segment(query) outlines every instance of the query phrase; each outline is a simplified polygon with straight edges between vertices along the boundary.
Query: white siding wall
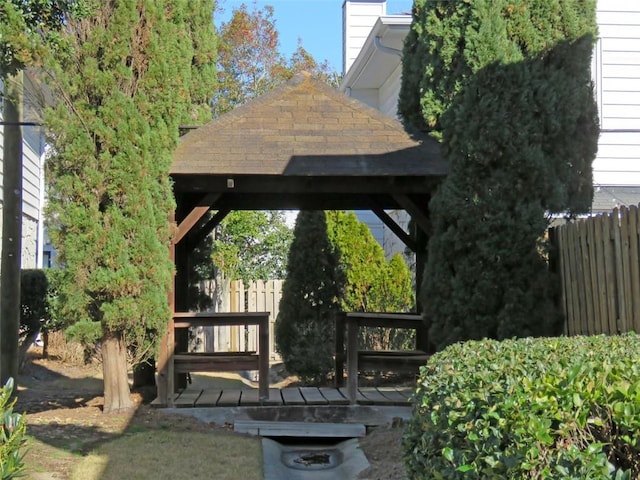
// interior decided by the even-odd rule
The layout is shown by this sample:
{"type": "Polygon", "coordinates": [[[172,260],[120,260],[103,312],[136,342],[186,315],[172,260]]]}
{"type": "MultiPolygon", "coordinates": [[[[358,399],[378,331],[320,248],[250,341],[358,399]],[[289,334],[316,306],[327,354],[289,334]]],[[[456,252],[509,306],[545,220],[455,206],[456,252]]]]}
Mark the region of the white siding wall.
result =
{"type": "Polygon", "coordinates": [[[372,88],[370,89],[362,89],[352,90],[350,96],[355,99],[375,109],[379,109],[379,90],[372,88]]]}
{"type": "Polygon", "coordinates": [[[381,87],[379,93],[379,105],[378,109],[382,112],[393,117],[397,117],[397,107],[401,84],[401,79],[402,67],[400,63],[381,87]]]}
{"type": "Polygon", "coordinates": [[[640,185],[640,0],[599,0],[597,14],[599,29],[599,39],[594,53],[593,72],[602,130],[597,158],[594,162],[594,184],[599,185],[640,185]]]}
{"type": "Polygon", "coordinates": [[[386,2],[383,0],[371,0],[367,1],[357,0],[345,0],[343,7],[343,73],[347,72],[359,53],[373,26],[379,17],[386,14],[386,2]]]}

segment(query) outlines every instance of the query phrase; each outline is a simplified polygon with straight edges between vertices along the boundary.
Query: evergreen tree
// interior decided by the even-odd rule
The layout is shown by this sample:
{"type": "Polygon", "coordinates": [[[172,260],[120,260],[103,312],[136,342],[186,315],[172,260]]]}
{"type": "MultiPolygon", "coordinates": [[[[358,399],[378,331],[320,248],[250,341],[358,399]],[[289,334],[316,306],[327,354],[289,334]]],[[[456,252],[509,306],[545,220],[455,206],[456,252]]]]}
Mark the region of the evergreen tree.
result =
{"type": "MultiPolygon", "coordinates": [[[[339,255],[341,269],[345,275],[345,288],[340,302],[342,310],[360,312],[409,312],[414,306],[411,272],[399,253],[387,263],[383,249],[373,236],[367,225],[360,221],[354,212],[336,211],[326,211],[328,235],[331,243],[339,255]]],[[[395,332],[385,328],[363,328],[359,340],[361,348],[368,349],[380,348],[385,349],[401,349],[410,339],[406,330],[395,332]]]]}
{"type": "Polygon", "coordinates": [[[304,382],[315,382],[322,380],[333,367],[332,361],[334,341],[334,315],[339,309],[339,302],[344,282],[337,255],[328,238],[325,214],[321,211],[301,211],[298,215],[294,230],[294,238],[289,252],[287,276],[285,280],[275,329],[276,343],[288,371],[301,377],[304,382]]]}
{"type": "Polygon", "coordinates": [[[180,124],[206,119],[208,111],[208,92],[213,91],[215,37],[211,19],[213,4],[209,1],[151,0],[113,1],[97,4],[91,15],[79,21],[68,19],[66,33],[69,44],[68,55],[51,60],[52,88],[59,102],[47,117],[52,153],[47,162],[51,237],[61,263],[65,268],[65,280],[59,287],[67,320],[74,330],[101,340],[105,389],[105,413],[132,408],[127,380],[127,351],[140,360],[154,354],[156,340],[162,335],[170,316],[167,298],[171,283],[173,265],[167,253],[172,231],[168,220],[175,207],[168,174],[180,124]]]}
{"type": "Polygon", "coordinates": [[[414,302],[410,271],[400,254],[394,255],[390,261],[386,261],[384,250],[373,236],[367,225],[359,220],[354,212],[336,211],[326,211],[329,240],[339,254],[341,269],[345,274],[345,288],[341,300],[342,309],[346,311],[377,312],[409,312],[414,306],[414,302]]]}
{"type": "Polygon", "coordinates": [[[587,212],[592,200],[592,163],[597,148],[598,124],[590,77],[590,56],[596,32],[595,0],[485,0],[440,2],[433,0],[415,0],[413,29],[405,44],[402,87],[399,108],[407,122],[429,129],[441,140],[452,169],[430,205],[434,226],[421,294],[432,341],[440,348],[455,341],[486,336],[498,338],[558,333],[559,318],[554,306],[554,282],[546,267],[547,245],[543,239],[550,212],[587,212]]]}

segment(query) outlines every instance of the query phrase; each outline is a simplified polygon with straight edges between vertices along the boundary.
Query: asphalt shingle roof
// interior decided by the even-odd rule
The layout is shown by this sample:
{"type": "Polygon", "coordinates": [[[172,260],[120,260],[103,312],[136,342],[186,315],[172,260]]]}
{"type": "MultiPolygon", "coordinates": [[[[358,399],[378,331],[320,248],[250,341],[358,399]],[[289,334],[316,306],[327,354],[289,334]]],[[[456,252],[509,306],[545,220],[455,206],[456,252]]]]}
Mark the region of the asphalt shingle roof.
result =
{"type": "Polygon", "coordinates": [[[302,72],[270,92],[183,136],[175,152],[171,175],[270,175],[319,176],[330,175],[353,176],[444,176],[447,171],[446,163],[442,160],[438,143],[423,133],[408,133],[400,122],[346,95],[302,72]]]}

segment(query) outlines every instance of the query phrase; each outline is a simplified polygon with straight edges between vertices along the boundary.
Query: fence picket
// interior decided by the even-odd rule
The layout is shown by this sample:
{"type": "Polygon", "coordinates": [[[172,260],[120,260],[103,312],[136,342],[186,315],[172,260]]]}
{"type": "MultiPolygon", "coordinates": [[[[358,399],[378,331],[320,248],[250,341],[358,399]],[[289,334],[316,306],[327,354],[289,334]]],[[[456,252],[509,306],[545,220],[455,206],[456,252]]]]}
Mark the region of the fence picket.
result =
{"type": "Polygon", "coordinates": [[[586,330],[589,334],[593,334],[597,333],[593,304],[594,300],[594,293],[592,289],[591,268],[590,255],[588,237],[588,222],[579,222],[577,225],[577,230],[580,246],[580,261],[582,269],[583,282],[581,284],[583,292],[584,319],[586,326],[586,330]]]}
{"type": "Polygon", "coordinates": [[[592,233],[594,240],[594,245],[593,256],[596,266],[597,274],[597,278],[595,291],[597,296],[596,300],[598,309],[597,312],[598,317],[599,333],[604,333],[608,332],[608,320],[609,316],[608,307],[608,292],[609,288],[607,284],[607,263],[605,259],[606,254],[605,237],[603,234],[603,226],[602,217],[595,217],[590,223],[593,227],[592,233]]]}
{"type": "Polygon", "coordinates": [[[629,252],[630,276],[630,285],[631,289],[629,293],[631,302],[630,321],[631,323],[630,328],[637,331],[638,318],[640,317],[640,271],[638,233],[638,210],[636,206],[631,206],[627,214],[628,218],[629,252]]]}

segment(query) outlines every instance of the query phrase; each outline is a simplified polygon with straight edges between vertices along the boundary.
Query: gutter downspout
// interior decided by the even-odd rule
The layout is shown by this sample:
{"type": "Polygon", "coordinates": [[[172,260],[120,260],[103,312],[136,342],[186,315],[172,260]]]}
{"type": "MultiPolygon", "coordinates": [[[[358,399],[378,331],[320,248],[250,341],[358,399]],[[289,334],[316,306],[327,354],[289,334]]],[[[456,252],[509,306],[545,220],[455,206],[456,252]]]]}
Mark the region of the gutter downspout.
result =
{"type": "Polygon", "coordinates": [[[375,36],[374,41],[374,45],[376,49],[382,52],[394,55],[401,56],[402,56],[402,51],[400,50],[385,46],[381,42],[382,39],[381,36],[375,36]]]}

